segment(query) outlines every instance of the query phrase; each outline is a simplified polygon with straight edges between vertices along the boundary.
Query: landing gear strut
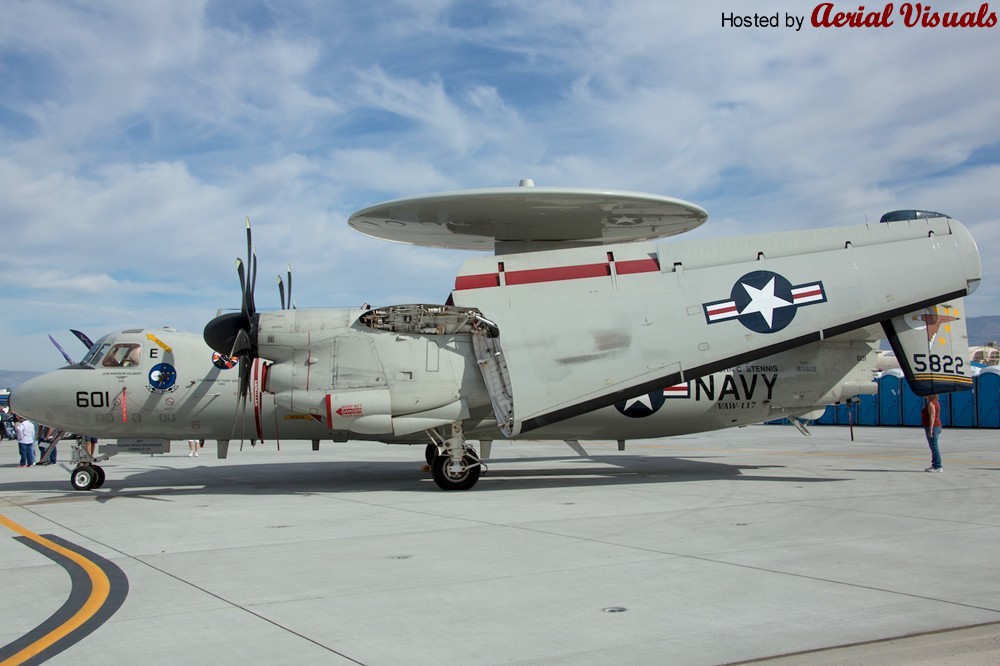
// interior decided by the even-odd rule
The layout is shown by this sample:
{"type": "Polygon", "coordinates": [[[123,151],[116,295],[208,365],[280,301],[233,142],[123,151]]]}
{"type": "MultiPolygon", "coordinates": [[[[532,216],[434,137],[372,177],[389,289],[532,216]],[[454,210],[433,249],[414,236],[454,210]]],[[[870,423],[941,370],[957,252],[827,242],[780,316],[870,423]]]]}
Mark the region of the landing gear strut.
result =
{"type": "Polygon", "coordinates": [[[108,459],[109,455],[94,456],[89,453],[86,440],[81,436],[73,446],[72,453],[72,461],[75,466],[70,477],[72,487],[77,490],[89,490],[102,487],[106,479],[105,471],[97,463],[108,459]]]}
{"type": "Polygon", "coordinates": [[[447,438],[437,429],[428,431],[433,443],[429,445],[425,451],[425,455],[431,468],[432,476],[437,486],[443,490],[468,490],[476,484],[485,468],[474,448],[466,444],[462,427],[458,422],[451,425],[451,436],[447,438]]]}

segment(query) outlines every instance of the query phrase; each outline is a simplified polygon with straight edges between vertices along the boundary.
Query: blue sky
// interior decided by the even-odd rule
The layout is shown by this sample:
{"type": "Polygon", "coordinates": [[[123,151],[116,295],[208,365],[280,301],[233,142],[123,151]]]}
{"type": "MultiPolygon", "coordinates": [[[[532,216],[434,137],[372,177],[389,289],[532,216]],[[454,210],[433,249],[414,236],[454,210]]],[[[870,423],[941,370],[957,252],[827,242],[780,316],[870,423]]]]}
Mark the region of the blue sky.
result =
{"type": "MultiPolygon", "coordinates": [[[[706,207],[710,220],[691,235],[705,237],[861,223],[896,208],[924,208],[947,213],[969,225],[984,257],[984,286],[967,302],[970,315],[1000,314],[1000,287],[993,259],[1000,247],[1000,146],[999,27],[970,29],[874,28],[810,28],[811,2],[582,2],[533,0],[496,2],[277,2],[7,0],[0,22],[0,237],[4,252],[0,326],[0,369],[48,371],[64,362],[46,338],[50,333],[77,358],[84,352],[67,330],[78,327],[95,338],[114,329],[142,326],[200,330],[218,309],[240,305],[233,259],[243,253],[244,216],[253,220],[260,267],[258,306],[278,306],[276,276],[291,262],[299,307],[444,301],[466,253],[401,246],[363,237],[345,225],[351,212],[386,199],[451,189],[510,186],[529,176],[539,185],[628,189],[678,197],[706,207]],[[721,15],[732,12],[806,16],[804,29],[722,27],[721,15]]],[[[977,11],[981,2],[950,0],[934,8],[977,11]]]]}

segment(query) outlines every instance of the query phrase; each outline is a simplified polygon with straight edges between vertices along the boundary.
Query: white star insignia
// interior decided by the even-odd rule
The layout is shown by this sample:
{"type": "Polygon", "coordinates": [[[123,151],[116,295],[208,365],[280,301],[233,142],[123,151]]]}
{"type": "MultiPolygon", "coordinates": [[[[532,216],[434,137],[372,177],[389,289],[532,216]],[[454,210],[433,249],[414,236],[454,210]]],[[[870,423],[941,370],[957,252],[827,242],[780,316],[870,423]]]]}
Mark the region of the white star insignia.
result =
{"type": "Polygon", "coordinates": [[[651,411],[653,410],[650,398],[648,394],[642,396],[627,400],[625,404],[624,409],[626,411],[636,404],[641,404],[651,411]]]}
{"type": "Polygon", "coordinates": [[[743,315],[758,312],[763,316],[769,328],[773,328],[773,314],[775,310],[785,307],[793,306],[793,303],[780,298],[774,294],[775,284],[775,279],[773,276],[763,289],[757,289],[745,283],[741,283],[752,301],[739,313],[743,315]]]}

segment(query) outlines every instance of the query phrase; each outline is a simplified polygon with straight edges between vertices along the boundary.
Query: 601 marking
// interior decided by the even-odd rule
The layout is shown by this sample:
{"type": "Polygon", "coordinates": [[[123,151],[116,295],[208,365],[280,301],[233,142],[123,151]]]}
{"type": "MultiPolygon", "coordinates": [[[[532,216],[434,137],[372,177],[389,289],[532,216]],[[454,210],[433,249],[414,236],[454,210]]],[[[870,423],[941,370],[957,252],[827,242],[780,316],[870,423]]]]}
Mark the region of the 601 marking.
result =
{"type": "Polygon", "coordinates": [[[76,394],[76,405],[80,408],[103,408],[110,407],[112,403],[108,391],[94,391],[88,392],[79,390],[76,394]]]}

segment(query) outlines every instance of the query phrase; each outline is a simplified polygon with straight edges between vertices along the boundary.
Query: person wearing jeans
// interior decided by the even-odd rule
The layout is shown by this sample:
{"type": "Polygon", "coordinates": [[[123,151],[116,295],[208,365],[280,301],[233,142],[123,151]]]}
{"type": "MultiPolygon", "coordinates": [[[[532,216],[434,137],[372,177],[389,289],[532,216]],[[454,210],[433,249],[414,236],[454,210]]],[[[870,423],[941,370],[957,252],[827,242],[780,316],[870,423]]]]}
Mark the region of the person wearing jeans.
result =
{"type": "Polygon", "coordinates": [[[940,405],[936,395],[926,396],[922,413],[922,423],[931,453],[931,466],[925,469],[926,472],[941,472],[943,468],[939,448],[939,438],[942,428],[940,416],[940,405]]]}

